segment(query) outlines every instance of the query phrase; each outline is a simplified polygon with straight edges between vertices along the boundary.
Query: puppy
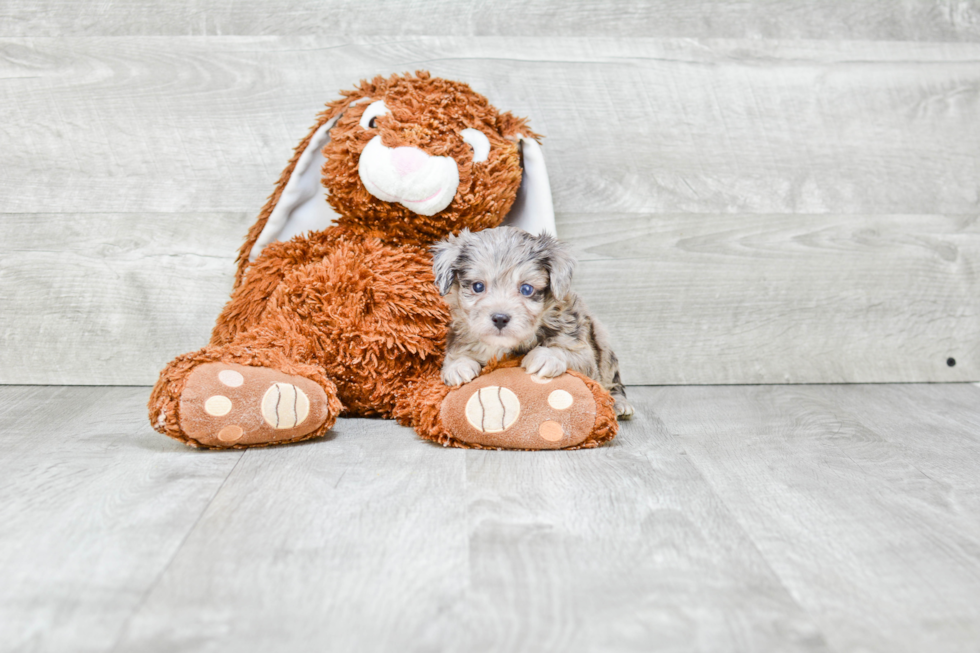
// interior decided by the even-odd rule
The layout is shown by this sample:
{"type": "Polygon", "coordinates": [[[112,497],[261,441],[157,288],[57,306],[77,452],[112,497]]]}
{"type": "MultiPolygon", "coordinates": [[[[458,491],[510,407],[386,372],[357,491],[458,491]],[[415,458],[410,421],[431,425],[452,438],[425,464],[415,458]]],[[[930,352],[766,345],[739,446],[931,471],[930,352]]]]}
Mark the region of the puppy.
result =
{"type": "Polygon", "coordinates": [[[570,288],[576,262],[564,244],[549,235],[534,236],[513,227],[500,227],[472,233],[465,229],[457,236],[450,236],[433,247],[433,267],[437,287],[448,303],[452,316],[442,377],[447,386],[457,386],[473,380],[488,361],[508,355],[523,355],[522,367],[529,373],[554,378],[570,368],[597,381],[613,395],[618,418],[630,418],[633,413],[620,378],[617,358],[609,346],[606,331],[589,312],[582,300],[570,288]]]}

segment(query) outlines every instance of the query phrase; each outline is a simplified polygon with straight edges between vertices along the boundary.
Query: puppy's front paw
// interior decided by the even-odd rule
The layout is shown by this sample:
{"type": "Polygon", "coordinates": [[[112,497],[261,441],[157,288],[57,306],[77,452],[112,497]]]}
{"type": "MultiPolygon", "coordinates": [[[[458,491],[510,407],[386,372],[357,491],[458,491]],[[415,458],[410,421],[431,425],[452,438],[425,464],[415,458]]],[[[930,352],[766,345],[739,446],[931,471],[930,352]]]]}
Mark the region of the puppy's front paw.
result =
{"type": "Polygon", "coordinates": [[[459,358],[451,361],[447,359],[442,370],[442,380],[448,386],[453,387],[458,386],[471,381],[479,374],[482,368],[480,363],[470,358],[459,358]]]}
{"type": "Polygon", "coordinates": [[[556,377],[566,372],[567,368],[567,362],[562,354],[547,347],[538,346],[531,350],[524,358],[521,364],[527,373],[531,374],[535,374],[541,377],[550,378],[556,377]]]}
{"type": "Polygon", "coordinates": [[[626,398],[624,395],[615,395],[614,393],[613,398],[615,402],[614,409],[618,419],[623,420],[631,419],[634,414],[634,408],[626,398]]]}

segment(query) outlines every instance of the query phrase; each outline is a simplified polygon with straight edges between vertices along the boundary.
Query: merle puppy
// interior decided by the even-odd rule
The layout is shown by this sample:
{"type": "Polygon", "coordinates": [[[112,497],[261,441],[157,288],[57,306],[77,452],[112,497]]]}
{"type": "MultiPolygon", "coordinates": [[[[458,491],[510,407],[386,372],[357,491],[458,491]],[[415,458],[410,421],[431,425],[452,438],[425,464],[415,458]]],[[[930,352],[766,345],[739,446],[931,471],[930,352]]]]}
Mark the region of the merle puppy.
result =
{"type": "Polygon", "coordinates": [[[617,417],[628,418],[634,414],[620,379],[617,359],[610,347],[605,329],[590,313],[584,303],[570,288],[576,262],[565,245],[550,235],[533,236],[514,227],[500,227],[472,233],[465,229],[457,236],[451,236],[432,247],[435,282],[450,307],[452,316],[442,377],[447,386],[457,386],[475,379],[486,362],[509,354],[523,356],[522,367],[529,373],[545,377],[559,376],[569,368],[600,382],[613,395],[617,417]]]}

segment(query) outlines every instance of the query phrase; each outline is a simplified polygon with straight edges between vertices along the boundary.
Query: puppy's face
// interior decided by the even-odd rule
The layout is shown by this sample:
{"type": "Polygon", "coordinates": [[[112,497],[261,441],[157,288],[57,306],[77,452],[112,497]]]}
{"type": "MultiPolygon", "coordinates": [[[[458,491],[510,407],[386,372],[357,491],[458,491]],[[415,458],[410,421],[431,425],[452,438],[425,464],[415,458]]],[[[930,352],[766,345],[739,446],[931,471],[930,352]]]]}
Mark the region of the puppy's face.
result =
{"type": "Polygon", "coordinates": [[[561,243],[549,236],[531,236],[525,232],[508,226],[476,233],[464,232],[439,243],[435,248],[434,265],[436,281],[452,310],[456,330],[465,325],[466,334],[495,350],[511,350],[534,341],[545,311],[569,292],[574,262],[561,243]]]}
{"type": "Polygon", "coordinates": [[[548,292],[549,276],[539,261],[519,259],[501,251],[502,256],[489,260],[475,260],[471,266],[460,271],[456,301],[458,314],[463,315],[471,335],[495,348],[510,349],[534,337],[548,292]]]}

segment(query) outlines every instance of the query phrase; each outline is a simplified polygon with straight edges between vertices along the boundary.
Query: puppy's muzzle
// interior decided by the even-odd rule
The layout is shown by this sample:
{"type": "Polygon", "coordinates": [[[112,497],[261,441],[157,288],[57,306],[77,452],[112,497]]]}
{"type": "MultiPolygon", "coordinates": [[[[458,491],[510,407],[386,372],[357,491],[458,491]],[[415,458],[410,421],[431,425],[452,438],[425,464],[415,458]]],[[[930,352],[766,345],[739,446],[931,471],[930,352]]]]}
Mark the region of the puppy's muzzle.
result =
{"type": "Polygon", "coordinates": [[[510,315],[505,314],[501,313],[496,313],[491,316],[491,320],[495,326],[499,330],[503,330],[507,325],[511,319],[510,315]]]}

